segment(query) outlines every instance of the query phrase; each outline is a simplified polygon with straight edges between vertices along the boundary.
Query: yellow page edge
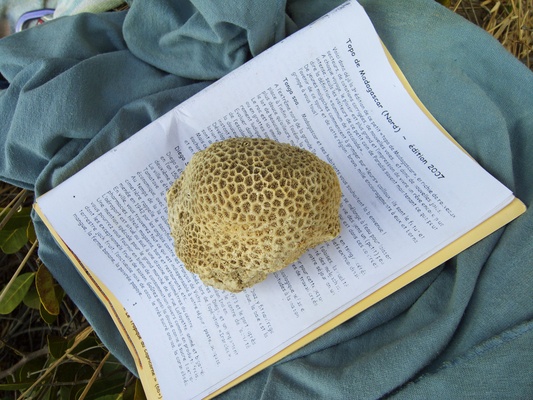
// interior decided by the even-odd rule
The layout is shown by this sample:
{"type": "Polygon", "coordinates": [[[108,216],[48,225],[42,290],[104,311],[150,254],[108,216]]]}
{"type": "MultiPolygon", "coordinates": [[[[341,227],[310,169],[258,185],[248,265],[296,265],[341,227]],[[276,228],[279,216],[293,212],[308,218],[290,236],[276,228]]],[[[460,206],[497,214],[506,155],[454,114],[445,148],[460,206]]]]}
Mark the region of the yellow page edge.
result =
{"type": "MultiPolygon", "coordinates": [[[[411,269],[366,297],[346,310],[266,360],[211,394],[207,398],[212,398],[233,387],[313,341],[331,330],[362,312],[417,279],[492,233],[525,212],[526,208],[522,202],[516,198],[512,202],[497,213],[443,249],[437,252],[411,269]]],[[[43,214],[36,202],[34,208],[64,252],[69,257],[91,288],[98,296],[110,314],[132,355],[147,398],[154,399],[162,398],[156,376],[154,375],[150,359],[143,342],[131,319],[122,305],[115,296],[74,254],[57,233],[43,214]]]]}
{"type": "MultiPolygon", "coordinates": [[[[206,397],[211,398],[218,395],[287,356],[343,323],[427,273],[510,222],[526,211],[526,206],[516,196],[508,205],[452,243],[429,257],[397,278],[372,293],[340,314],[334,317],[316,329],[257,366],[251,369],[233,381],[206,397]]],[[[416,94],[403,73],[385,45],[381,42],[384,51],[394,71],[404,87],[418,106],[437,128],[450,140],[467,155],[473,159],[467,151],[451,136],[429,111],[416,94]]]]}
{"type": "Polygon", "coordinates": [[[143,384],[143,388],[148,399],[162,399],[162,395],[159,389],[159,385],[153,369],[151,361],[141,337],[135,326],[133,321],[121,303],[102,281],[96,277],[88,267],[81,262],[55,230],[36,202],[33,207],[45,224],[60,247],[73,263],[86,282],[104,305],[118,329],[128,348],[131,354],[135,364],[139,378],[143,384]]]}
{"type": "Polygon", "coordinates": [[[225,386],[214,392],[207,399],[218,395],[287,356],[360,313],[447,261],[466,249],[510,222],[527,210],[525,206],[519,199],[515,199],[500,211],[452,243],[423,261],[400,276],[369,295],[343,312],[328,321],[316,329],[279,352],[267,360],[248,371],[225,386]]]}
{"type": "MultiPolygon", "coordinates": [[[[208,400],[226,391],[313,341],[319,337],[362,312],[378,302],[422,276],[505,225],[526,211],[525,205],[518,199],[514,198],[511,203],[452,243],[429,257],[397,278],[382,287],[311,332],[291,344],[276,354],[209,395],[208,400]]],[[[42,212],[36,202],[34,208],[64,252],[69,257],[91,288],[98,296],[105,306],[119,330],[133,358],[146,395],[151,399],[158,399],[162,398],[150,359],[143,342],[130,317],[122,305],[115,296],[76,256],[57,233],[42,212]]],[[[418,106],[443,134],[464,152],[468,154],[462,147],[442,126],[433,116],[418,97],[395,61],[382,42],[383,48],[390,63],[404,87],[418,106]]]]}

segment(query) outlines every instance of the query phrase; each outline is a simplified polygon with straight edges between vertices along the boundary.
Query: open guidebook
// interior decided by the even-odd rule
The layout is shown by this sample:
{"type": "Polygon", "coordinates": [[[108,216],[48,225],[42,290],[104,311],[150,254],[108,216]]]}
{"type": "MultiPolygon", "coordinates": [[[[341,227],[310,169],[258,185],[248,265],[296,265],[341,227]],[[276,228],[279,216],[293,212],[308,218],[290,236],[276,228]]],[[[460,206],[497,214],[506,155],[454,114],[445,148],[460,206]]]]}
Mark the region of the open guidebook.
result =
{"type": "Polygon", "coordinates": [[[522,214],[526,207],[460,148],[418,100],[380,40],[363,8],[355,2],[348,2],[264,52],[150,124],[36,201],[35,208],[60,244],[111,314],[132,353],[148,399],[202,398],[216,395],[306,344],[424,274],[522,214]],[[341,234],[335,239],[307,251],[298,261],[239,294],[206,287],[197,276],[187,271],[175,255],[167,221],[166,191],[178,177],[194,153],[217,141],[240,136],[269,138],[307,149],[334,167],[341,185],[341,234]]]}

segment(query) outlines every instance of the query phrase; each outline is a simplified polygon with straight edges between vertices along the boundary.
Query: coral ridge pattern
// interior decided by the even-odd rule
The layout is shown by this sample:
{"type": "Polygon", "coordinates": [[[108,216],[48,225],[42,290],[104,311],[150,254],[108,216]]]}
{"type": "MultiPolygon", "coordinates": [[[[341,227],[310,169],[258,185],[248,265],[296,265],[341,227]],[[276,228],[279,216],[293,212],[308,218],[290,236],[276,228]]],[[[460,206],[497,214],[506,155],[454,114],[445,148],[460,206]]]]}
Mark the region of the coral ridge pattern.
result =
{"type": "Polygon", "coordinates": [[[339,181],[333,167],[309,151],[290,145],[268,139],[246,138],[234,138],[214,143],[204,150],[195,153],[180,176],[167,192],[168,214],[176,254],[188,270],[197,274],[205,284],[233,292],[238,292],[265,279],[269,273],[280,270],[295,261],[308,249],[336,237],[340,232],[339,210],[341,197],[339,181]]]}

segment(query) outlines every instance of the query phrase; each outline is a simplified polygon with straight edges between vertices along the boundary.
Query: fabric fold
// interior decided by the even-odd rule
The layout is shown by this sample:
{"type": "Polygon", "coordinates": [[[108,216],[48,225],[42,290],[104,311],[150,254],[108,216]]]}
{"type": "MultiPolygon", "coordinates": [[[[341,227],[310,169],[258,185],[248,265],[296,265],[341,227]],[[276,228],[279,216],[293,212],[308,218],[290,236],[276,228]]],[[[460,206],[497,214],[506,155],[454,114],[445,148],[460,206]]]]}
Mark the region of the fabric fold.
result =
{"type": "Polygon", "coordinates": [[[257,0],[248,0],[237,3],[225,0],[217,2],[215,7],[210,0],[193,0],[173,2],[158,2],[156,13],[143,2],[133,2],[124,24],[124,37],[131,52],[140,59],[166,72],[179,76],[201,80],[213,80],[221,77],[241,65],[251,57],[255,56],[296,30],[296,26],[285,16],[285,0],[279,0],[267,2],[257,0]]]}
{"type": "MultiPolygon", "coordinates": [[[[41,195],[178,104],[339,4],[323,0],[295,0],[268,2],[250,0],[243,2],[193,0],[185,1],[133,2],[130,11],[64,17],[0,40],[0,108],[0,179],[41,195]]],[[[530,322],[533,318],[533,278],[531,262],[533,251],[533,213],[530,208],[523,216],[445,264],[273,366],[223,394],[220,398],[379,398],[455,398],[464,396],[527,398],[533,396],[530,378],[533,374],[530,322]]],[[[533,201],[533,173],[530,158],[533,146],[533,74],[485,32],[431,0],[361,0],[381,38],[423,103],[444,127],[482,166],[509,187],[529,208],[533,201]]],[[[132,372],[136,369],[126,347],[107,312],[54,241],[42,222],[34,216],[39,243],[39,256],[93,326],[104,343],[132,372]]]]}

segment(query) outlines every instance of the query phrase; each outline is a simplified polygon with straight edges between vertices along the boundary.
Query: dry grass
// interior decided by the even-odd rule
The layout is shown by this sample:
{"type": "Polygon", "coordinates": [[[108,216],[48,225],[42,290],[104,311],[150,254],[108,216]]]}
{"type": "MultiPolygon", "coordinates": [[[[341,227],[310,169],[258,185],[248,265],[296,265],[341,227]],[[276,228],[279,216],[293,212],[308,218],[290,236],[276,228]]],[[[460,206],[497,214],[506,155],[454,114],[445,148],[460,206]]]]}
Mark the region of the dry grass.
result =
{"type": "Polygon", "coordinates": [[[529,68],[533,70],[533,0],[456,0],[450,1],[449,7],[457,13],[484,29],[495,37],[504,47],[529,68]]]}

